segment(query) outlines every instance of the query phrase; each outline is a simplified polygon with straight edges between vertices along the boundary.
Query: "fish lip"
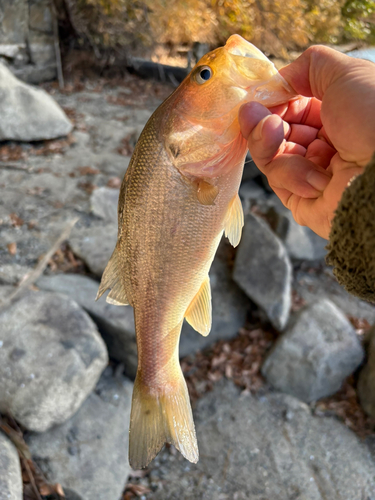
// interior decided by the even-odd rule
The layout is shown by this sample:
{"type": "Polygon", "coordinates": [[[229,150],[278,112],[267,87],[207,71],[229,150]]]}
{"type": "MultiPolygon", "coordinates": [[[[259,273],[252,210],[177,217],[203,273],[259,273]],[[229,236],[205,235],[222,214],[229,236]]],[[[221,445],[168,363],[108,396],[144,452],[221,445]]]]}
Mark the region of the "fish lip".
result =
{"type": "Polygon", "coordinates": [[[228,39],[225,45],[225,48],[229,54],[243,57],[261,60],[266,61],[269,63],[273,64],[257,47],[239,35],[231,35],[228,39]]]}

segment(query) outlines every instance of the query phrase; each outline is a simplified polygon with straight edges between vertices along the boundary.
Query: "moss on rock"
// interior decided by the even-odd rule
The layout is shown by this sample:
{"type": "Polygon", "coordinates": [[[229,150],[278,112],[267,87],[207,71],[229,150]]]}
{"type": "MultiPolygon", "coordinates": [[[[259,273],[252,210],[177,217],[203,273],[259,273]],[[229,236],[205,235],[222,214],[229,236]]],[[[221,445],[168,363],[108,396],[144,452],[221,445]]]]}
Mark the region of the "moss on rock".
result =
{"type": "Polygon", "coordinates": [[[334,273],[339,283],[344,286],[347,291],[365,300],[375,302],[375,155],[361,176],[356,177],[344,193],[340,202],[333,221],[328,246],[327,264],[334,266],[334,273]]]}

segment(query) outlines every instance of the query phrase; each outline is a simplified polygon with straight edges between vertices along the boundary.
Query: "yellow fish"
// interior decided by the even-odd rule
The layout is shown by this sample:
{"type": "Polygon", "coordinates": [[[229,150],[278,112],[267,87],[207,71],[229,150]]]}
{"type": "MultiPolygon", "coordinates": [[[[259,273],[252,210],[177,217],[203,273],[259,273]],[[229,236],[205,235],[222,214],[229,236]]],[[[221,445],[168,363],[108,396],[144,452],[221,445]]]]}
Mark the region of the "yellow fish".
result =
{"type": "Polygon", "coordinates": [[[224,46],[205,55],[176,90],[152,115],[139,138],[121,188],[118,209],[118,239],[115,249],[102,277],[98,298],[109,288],[107,302],[118,305],[131,304],[134,308],[138,355],[138,369],[134,386],[130,424],[129,461],[134,469],[143,468],[155,457],[165,443],[171,443],[192,463],[198,462],[198,448],[187,388],[179,363],[178,347],[181,328],[184,318],[202,335],[208,335],[211,327],[211,293],[208,273],[223,232],[234,247],[239,243],[243,224],[243,213],[238,193],[247,147],[239,128],[238,111],[243,103],[254,100],[268,106],[284,103],[296,96],[273,65],[257,48],[238,35],[232,35],[224,46]]]}

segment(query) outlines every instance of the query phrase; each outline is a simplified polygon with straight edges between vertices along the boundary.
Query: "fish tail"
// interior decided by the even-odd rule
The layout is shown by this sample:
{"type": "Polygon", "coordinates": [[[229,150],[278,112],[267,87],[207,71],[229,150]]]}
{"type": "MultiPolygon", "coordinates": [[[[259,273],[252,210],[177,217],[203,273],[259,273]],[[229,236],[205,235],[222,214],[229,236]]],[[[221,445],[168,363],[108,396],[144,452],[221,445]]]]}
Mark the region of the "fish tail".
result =
{"type": "Polygon", "coordinates": [[[138,372],[134,386],[130,424],[129,447],[129,463],[134,470],[146,467],[162,448],[165,443],[173,444],[187,460],[193,463],[198,461],[199,455],[194,424],[187,387],[182,372],[179,366],[179,377],[172,384],[164,388],[162,392],[151,389],[144,384],[138,372]]]}

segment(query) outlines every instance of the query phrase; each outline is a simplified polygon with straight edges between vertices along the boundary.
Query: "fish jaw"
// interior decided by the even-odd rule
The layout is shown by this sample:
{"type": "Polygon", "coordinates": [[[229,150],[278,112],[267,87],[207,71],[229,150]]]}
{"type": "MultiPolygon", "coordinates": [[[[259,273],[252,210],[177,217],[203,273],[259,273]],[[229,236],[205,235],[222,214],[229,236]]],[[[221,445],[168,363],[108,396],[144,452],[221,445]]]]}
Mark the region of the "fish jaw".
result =
{"type": "Polygon", "coordinates": [[[240,90],[247,91],[242,100],[244,102],[255,101],[269,107],[285,103],[297,97],[296,93],[283,77],[279,73],[274,64],[258,49],[255,46],[238,35],[233,35],[228,39],[224,48],[234,63],[235,69],[235,74],[232,78],[237,82],[240,96],[240,90]]]}

